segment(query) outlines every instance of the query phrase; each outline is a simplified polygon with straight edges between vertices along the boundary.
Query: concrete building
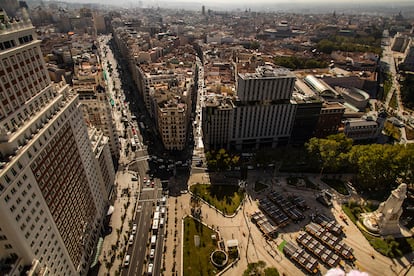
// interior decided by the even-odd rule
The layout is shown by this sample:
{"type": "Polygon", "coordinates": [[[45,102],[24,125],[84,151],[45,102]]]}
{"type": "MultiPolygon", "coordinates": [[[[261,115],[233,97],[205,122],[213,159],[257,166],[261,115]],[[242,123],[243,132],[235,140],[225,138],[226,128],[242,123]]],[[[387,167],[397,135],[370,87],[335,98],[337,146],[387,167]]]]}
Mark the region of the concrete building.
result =
{"type": "Polygon", "coordinates": [[[345,102],[355,107],[360,111],[365,111],[369,103],[370,95],[364,91],[356,88],[351,88],[335,87],[335,90],[339,92],[342,96],[345,102]]]}
{"type": "Polygon", "coordinates": [[[2,102],[0,106],[0,263],[7,265],[0,267],[0,275],[21,275],[29,271],[44,275],[86,275],[102,228],[102,223],[107,211],[108,203],[108,195],[97,164],[83,119],[77,94],[69,92],[69,86],[63,83],[51,83],[34,29],[26,12],[20,20],[10,20],[4,12],[0,11],[1,25],[5,27],[0,29],[0,98],[2,102]]]}
{"type": "Polygon", "coordinates": [[[345,107],[341,104],[337,102],[324,102],[322,106],[321,112],[319,116],[318,123],[317,123],[314,135],[319,138],[324,138],[332,134],[337,134],[340,126],[341,126],[344,113],[345,113],[345,107]]]}
{"type": "Polygon", "coordinates": [[[405,57],[402,64],[401,63],[401,68],[403,68],[403,70],[410,71],[414,71],[414,44],[411,43],[407,48],[404,54],[405,54],[405,57]]]}
{"type": "Polygon", "coordinates": [[[295,88],[292,97],[292,101],[297,105],[296,112],[291,135],[290,140],[290,144],[302,144],[306,142],[313,137],[315,132],[323,104],[323,100],[304,84],[302,80],[297,79],[295,84],[295,88]]]}
{"type": "Polygon", "coordinates": [[[204,100],[204,105],[202,109],[202,118],[208,118],[202,123],[203,139],[204,145],[209,149],[211,148],[216,149],[223,148],[227,148],[230,140],[235,107],[234,103],[232,98],[228,97],[224,97],[221,95],[211,95],[204,100]]]}
{"type": "Polygon", "coordinates": [[[406,35],[400,34],[402,33],[397,33],[394,37],[392,42],[391,49],[393,51],[397,51],[403,53],[406,51],[407,47],[408,46],[409,46],[411,42],[411,38],[406,35]]]}
{"type": "Polygon", "coordinates": [[[112,115],[112,108],[110,104],[110,99],[106,90],[100,63],[99,61],[99,57],[91,53],[87,53],[79,56],[74,56],[74,74],[72,82],[73,84],[73,90],[79,94],[79,99],[82,103],[82,107],[85,120],[88,125],[92,125],[101,130],[105,136],[109,137],[109,144],[112,156],[114,160],[119,159],[120,147],[119,137],[112,115]]]}
{"type": "Polygon", "coordinates": [[[184,150],[186,145],[187,131],[187,127],[188,117],[186,116],[187,112],[187,105],[184,103],[179,101],[179,99],[169,99],[171,100],[162,101],[158,103],[158,114],[157,118],[158,126],[158,130],[166,150],[184,150]]]}
{"type": "Polygon", "coordinates": [[[209,96],[205,102],[203,109],[202,123],[203,129],[203,134],[206,148],[225,147],[239,150],[244,149],[257,149],[261,147],[275,147],[279,145],[287,144],[292,130],[296,109],[296,105],[292,104],[290,99],[293,91],[296,75],[285,69],[275,68],[270,65],[256,67],[255,73],[239,73],[237,84],[237,97],[232,98],[216,96],[209,96]]]}
{"type": "Polygon", "coordinates": [[[297,105],[293,105],[290,101],[294,87],[296,77],[293,73],[286,69],[276,68],[270,65],[258,66],[255,73],[238,73],[237,90],[238,100],[235,102],[236,108],[233,119],[232,132],[230,147],[238,149],[246,148],[273,147],[280,145],[287,144],[292,130],[297,105]]]}
{"type": "Polygon", "coordinates": [[[115,171],[110,150],[109,142],[109,138],[105,136],[102,131],[91,126],[88,130],[89,138],[91,142],[93,151],[95,155],[95,159],[98,164],[97,164],[100,169],[99,175],[102,175],[102,178],[108,199],[111,201],[113,196],[113,192],[115,180],[115,171]]]}
{"type": "Polygon", "coordinates": [[[352,138],[354,141],[367,140],[376,140],[382,132],[386,118],[386,112],[381,112],[378,114],[368,114],[358,119],[351,119],[346,121],[344,125],[344,133],[348,138],[352,138]]]}

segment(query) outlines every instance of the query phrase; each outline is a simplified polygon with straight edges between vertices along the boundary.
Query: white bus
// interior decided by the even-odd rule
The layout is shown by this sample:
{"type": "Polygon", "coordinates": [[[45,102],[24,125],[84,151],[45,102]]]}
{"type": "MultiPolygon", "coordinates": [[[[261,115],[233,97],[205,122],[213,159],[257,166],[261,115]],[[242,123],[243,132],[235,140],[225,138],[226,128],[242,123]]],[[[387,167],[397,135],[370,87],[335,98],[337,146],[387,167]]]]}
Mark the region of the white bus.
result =
{"type": "Polygon", "coordinates": [[[136,144],[134,138],[131,138],[131,147],[132,151],[135,151],[136,149],[136,144]]]}
{"type": "Polygon", "coordinates": [[[157,237],[156,235],[152,235],[151,238],[151,246],[155,246],[156,245],[156,241],[157,237]]]}
{"type": "Polygon", "coordinates": [[[158,231],[159,221],[158,219],[154,219],[153,222],[152,229],[154,232],[158,231]]]}
{"type": "Polygon", "coordinates": [[[154,214],[154,215],[153,219],[156,220],[158,220],[160,217],[160,212],[158,211],[157,210],[154,214]]]}

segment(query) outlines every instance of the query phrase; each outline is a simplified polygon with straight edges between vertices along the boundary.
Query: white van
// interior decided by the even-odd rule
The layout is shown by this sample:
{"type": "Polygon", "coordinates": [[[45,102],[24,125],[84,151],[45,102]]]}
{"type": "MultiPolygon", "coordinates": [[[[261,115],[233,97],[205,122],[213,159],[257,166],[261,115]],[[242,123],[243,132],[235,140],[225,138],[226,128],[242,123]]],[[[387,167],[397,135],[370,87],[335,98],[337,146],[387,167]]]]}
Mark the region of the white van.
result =
{"type": "Polygon", "coordinates": [[[126,267],[129,266],[130,260],[130,255],[126,255],[124,262],[124,266],[126,267]]]}
{"type": "Polygon", "coordinates": [[[153,268],[153,264],[151,262],[148,267],[148,272],[147,270],[148,275],[152,275],[153,268]]]}
{"type": "Polygon", "coordinates": [[[160,227],[163,227],[164,223],[164,218],[161,218],[159,222],[160,227]]]}
{"type": "Polygon", "coordinates": [[[156,245],[156,240],[157,236],[156,235],[152,235],[151,238],[151,245],[154,246],[156,245]]]}

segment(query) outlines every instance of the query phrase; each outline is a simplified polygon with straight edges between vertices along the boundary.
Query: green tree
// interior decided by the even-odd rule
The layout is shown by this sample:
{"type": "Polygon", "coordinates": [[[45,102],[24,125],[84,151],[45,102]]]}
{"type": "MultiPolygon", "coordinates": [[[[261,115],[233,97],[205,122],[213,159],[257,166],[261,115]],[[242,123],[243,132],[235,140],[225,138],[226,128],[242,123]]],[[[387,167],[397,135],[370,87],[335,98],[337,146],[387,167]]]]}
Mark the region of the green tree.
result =
{"type": "Polygon", "coordinates": [[[263,261],[259,261],[256,263],[249,263],[247,269],[244,271],[243,276],[260,276],[264,275],[264,268],[266,267],[266,263],[263,261]]]}
{"type": "Polygon", "coordinates": [[[273,267],[268,267],[270,268],[267,268],[264,270],[265,276],[279,276],[279,273],[277,269],[273,267]]]}
{"type": "Polygon", "coordinates": [[[329,135],[326,139],[312,138],[305,145],[309,153],[317,158],[320,163],[321,167],[321,173],[326,169],[333,172],[338,171],[338,169],[347,165],[343,162],[347,160],[347,153],[351,150],[352,146],[352,139],[348,138],[343,134],[337,134],[335,135],[329,135]]]}

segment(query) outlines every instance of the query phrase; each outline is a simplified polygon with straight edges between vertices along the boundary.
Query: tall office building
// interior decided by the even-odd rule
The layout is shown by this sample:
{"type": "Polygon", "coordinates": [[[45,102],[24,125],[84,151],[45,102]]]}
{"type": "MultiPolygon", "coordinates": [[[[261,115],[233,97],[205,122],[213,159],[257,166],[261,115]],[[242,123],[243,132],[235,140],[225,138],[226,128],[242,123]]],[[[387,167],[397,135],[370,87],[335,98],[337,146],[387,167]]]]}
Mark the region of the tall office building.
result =
{"type": "Polygon", "coordinates": [[[296,110],[296,106],[291,103],[291,98],[296,78],[294,74],[287,69],[279,68],[275,68],[269,64],[265,66],[259,66],[254,73],[239,73],[237,84],[237,95],[240,100],[235,103],[236,107],[233,120],[231,142],[230,147],[238,149],[247,148],[272,147],[287,144],[291,133],[296,110]]]}
{"type": "Polygon", "coordinates": [[[225,147],[223,148],[240,150],[245,149],[257,149],[261,147],[274,147],[287,144],[291,134],[297,106],[291,102],[291,98],[296,78],[294,74],[286,69],[276,68],[270,65],[256,67],[255,73],[239,73],[237,83],[237,97],[233,98],[214,95],[214,96],[209,95],[204,102],[202,119],[203,135],[206,149],[225,147]]]}
{"type": "Polygon", "coordinates": [[[0,194],[0,271],[0,275],[20,275],[30,270],[38,275],[83,275],[87,273],[102,226],[102,222],[106,214],[108,195],[98,163],[93,152],[81,111],[77,93],[70,92],[68,85],[61,83],[51,83],[40,48],[40,41],[36,39],[36,33],[26,12],[22,11],[22,19],[9,19],[4,11],[0,9],[0,194]]]}

